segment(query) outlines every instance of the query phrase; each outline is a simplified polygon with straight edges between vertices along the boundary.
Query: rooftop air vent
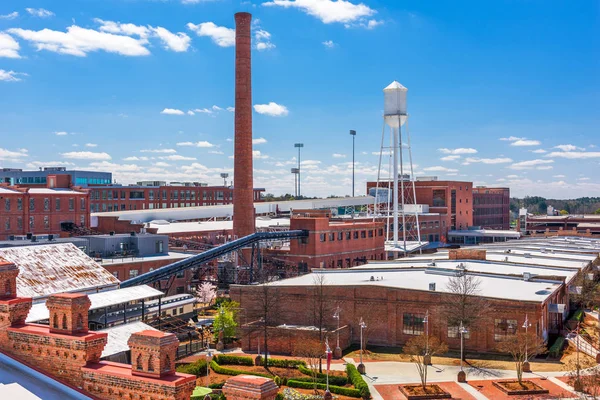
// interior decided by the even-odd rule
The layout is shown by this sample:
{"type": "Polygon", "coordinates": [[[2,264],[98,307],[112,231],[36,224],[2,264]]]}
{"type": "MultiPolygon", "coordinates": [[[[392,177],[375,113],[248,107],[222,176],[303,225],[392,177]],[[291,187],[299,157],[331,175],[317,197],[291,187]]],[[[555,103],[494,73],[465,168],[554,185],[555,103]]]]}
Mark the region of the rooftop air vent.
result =
{"type": "Polygon", "coordinates": [[[531,273],[529,272],[524,272],[523,275],[523,280],[526,281],[530,281],[531,279],[531,273]]]}

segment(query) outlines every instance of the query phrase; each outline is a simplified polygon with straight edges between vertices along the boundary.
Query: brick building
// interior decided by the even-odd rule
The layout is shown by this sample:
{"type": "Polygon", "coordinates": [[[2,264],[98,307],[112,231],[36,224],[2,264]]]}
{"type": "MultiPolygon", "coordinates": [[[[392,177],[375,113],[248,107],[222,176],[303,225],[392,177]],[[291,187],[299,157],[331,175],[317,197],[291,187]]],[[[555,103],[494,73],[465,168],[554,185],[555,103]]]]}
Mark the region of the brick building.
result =
{"type": "Polygon", "coordinates": [[[16,185],[24,187],[46,187],[49,175],[65,175],[70,177],[70,181],[77,186],[85,187],[99,185],[108,185],[112,183],[112,173],[108,172],[73,170],[68,170],[64,167],[44,167],[37,170],[24,171],[18,168],[0,168],[0,182],[10,185],[16,185]]]}
{"type": "Polygon", "coordinates": [[[15,265],[5,261],[0,261],[0,320],[0,350],[24,364],[31,366],[70,386],[82,389],[96,398],[105,399],[138,398],[149,396],[158,400],[188,400],[196,384],[196,376],[175,372],[175,355],[178,341],[174,334],[151,331],[136,332],[128,339],[134,365],[100,361],[100,356],[107,342],[107,333],[88,332],[87,319],[90,302],[86,294],[59,294],[50,296],[46,303],[50,314],[50,325],[30,324],[24,323],[32,305],[31,298],[16,297],[16,278],[19,270],[15,265]]]}
{"type": "Polygon", "coordinates": [[[473,199],[473,224],[484,229],[510,230],[510,188],[494,188],[478,186],[472,189],[473,199]]]}
{"type": "Polygon", "coordinates": [[[87,189],[83,189],[72,185],[69,175],[49,175],[45,187],[28,187],[0,185],[0,238],[7,239],[13,236],[24,236],[28,234],[46,236],[50,234],[58,236],[62,234],[76,226],[89,226],[90,221],[89,200],[89,194],[87,189]]]}
{"type": "MultiPolygon", "coordinates": [[[[158,186],[135,185],[125,186],[112,185],[104,186],[97,186],[91,189],[90,200],[91,212],[104,212],[132,210],[160,209],[232,204],[234,191],[233,187],[219,186],[203,186],[199,184],[185,185],[165,185],[158,186]]],[[[260,201],[263,188],[254,188],[253,201],[260,201]]]]}

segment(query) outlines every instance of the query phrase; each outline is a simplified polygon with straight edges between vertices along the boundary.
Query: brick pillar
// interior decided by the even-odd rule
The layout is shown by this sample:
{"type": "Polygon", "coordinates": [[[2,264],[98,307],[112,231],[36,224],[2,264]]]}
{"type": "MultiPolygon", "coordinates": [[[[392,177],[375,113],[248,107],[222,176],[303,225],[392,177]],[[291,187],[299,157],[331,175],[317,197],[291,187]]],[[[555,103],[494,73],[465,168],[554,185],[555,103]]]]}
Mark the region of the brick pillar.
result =
{"type": "Polygon", "coordinates": [[[32,305],[32,298],[18,298],[16,288],[16,278],[19,272],[18,268],[13,264],[0,259],[0,348],[7,349],[10,345],[7,334],[7,328],[23,325],[32,305]]]}
{"type": "Polygon", "coordinates": [[[46,306],[49,311],[50,332],[55,333],[71,335],[78,333],[88,333],[88,314],[91,302],[86,294],[74,293],[62,293],[50,296],[46,302],[46,306]]]}
{"type": "Polygon", "coordinates": [[[146,330],[131,335],[128,344],[131,350],[132,371],[132,375],[151,377],[158,378],[175,373],[175,364],[176,352],[179,345],[179,341],[175,335],[171,333],[166,333],[158,331],[146,330]]]}
{"type": "MultiPolygon", "coordinates": [[[[252,99],[251,76],[251,14],[242,12],[235,14],[236,31],[235,82],[235,107],[234,174],[233,223],[233,234],[239,238],[255,232],[255,223],[253,201],[253,167],[252,144],[252,99]]],[[[249,261],[250,252],[246,251],[243,256],[249,261]]]]}
{"type": "Polygon", "coordinates": [[[223,393],[227,399],[244,400],[274,400],[279,389],[272,379],[257,376],[243,375],[239,375],[228,379],[223,387],[223,393]]]}

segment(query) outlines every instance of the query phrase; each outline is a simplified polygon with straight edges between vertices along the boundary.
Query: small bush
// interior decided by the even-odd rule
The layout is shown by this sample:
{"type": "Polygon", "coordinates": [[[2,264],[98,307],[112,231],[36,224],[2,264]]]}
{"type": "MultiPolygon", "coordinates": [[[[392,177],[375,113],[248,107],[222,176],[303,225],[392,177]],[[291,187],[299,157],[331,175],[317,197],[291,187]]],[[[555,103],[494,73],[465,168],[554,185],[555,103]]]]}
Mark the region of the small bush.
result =
{"type": "Polygon", "coordinates": [[[281,386],[282,384],[282,380],[279,376],[275,376],[274,378],[274,382],[277,386],[281,386]]]}
{"type": "Polygon", "coordinates": [[[275,396],[275,400],[284,400],[284,395],[281,393],[277,393],[276,398],[275,396]]]}
{"type": "Polygon", "coordinates": [[[235,369],[223,367],[221,366],[213,359],[210,364],[211,369],[217,373],[227,375],[235,376],[244,374],[249,375],[260,376],[268,378],[273,378],[273,376],[266,374],[254,372],[237,370],[235,369]]]}
{"type": "Polygon", "coordinates": [[[559,336],[551,347],[549,348],[549,352],[552,357],[557,358],[559,357],[561,352],[564,345],[565,339],[563,336],[559,336]]]}
{"type": "MultiPolygon", "coordinates": [[[[360,398],[362,393],[356,389],[341,387],[333,385],[329,385],[330,392],[336,394],[349,397],[360,398]]],[[[314,389],[315,385],[311,382],[306,382],[290,379],[288,382],[288,386],[290,387],[306,389],[314,389]]],[[[327,388],[326,384],[317,383],[316,387],[319,389],[326,390],[327,388]]]]}
{"type": "MultiPolygon", "coordinates": [[[[341,376],[336,376],[330,375],[329,377],[329,381],[330,385],[343,386],[347,385],[349,380],[345,377],[341,376]]],[[[313,382],[313,378],[311,377],[295,377],[294,380],[305,382],[313,382]]],[[[327,378],[321,378],[317,377],[317,383],[319,383],[326,384],[327,380],[327,378]]]]}
{"type": "Polygon", "coordinates": [[[200,359],[193,363],[180,365],[176,367],[176,371],[179,372],[194,375],[197,377],[206,376],[207,372],[208,365],[205,359],[200,359]]]}
{"type": "Polygon", "coordinates": [[[269,358],[268,361],[268,366],[278,367],[283,368],[296,368],[300,366],[302,366],[306,367],[306,362],[301,360],[283,359],[277,359],[269,358]]]}
{"type": "MultiPolygon", "coordinates": [[[[348,379],[344,377],[337,376],[333,376],[329,375],[330,384],[342,386],[346,385],[348,383],[348,379]]],[[[313,376],[313,371],[305,366],[300,364],[297,369],[302,373],[311,377],[313,376]]],[[[325,383],[328,375],[321,373],[317,372],[316,375],[317,381],[320,382],[325,383]]],[[[302,377],[301,380],[305,380],[302,377]]]]}
{"type": "Polygon", "coordinates": [[[222,383],[212,383],[208,385],[209,388],[214,389],[220,389],[224,386],[225,382],[220,382],[222,383]]]}
{"type": "Polygon", "coordinates": [[[243,356],[237,356],[231,355],[219,354],[213,358],[218,364],[223,365],[237,365],[250,366],[254,366],[254,362],[251,357],[243,356]]]}
{"type": "Polygon", "coordinates": [[[362,376],[358,371],[355,366],[351,364],[347,364],[346,368],[346,372],[350,381],[351,381],[354,387],[359,391],[362,398],[366,399],[370,398],[370,391],[367,385],[362,376]]]}
{"type": "Polygon", "coordinates": [[[573,314],[569,319],[569,320],[574,321],[581,322],[583,318],[584,314],[584,310],[582,309],[577,309],[573,314]]]}

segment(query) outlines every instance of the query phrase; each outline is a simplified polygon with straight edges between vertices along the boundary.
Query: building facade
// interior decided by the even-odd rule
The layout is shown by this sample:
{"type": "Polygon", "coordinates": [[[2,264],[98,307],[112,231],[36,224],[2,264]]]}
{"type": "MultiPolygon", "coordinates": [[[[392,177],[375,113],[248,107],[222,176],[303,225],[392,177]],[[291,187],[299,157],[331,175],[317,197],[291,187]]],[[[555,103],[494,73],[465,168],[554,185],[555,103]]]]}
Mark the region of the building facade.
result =
{"type": "Polygon", "coordinates": [[[108,172],[87,171],[75,170],[68,170],[64,167],[45,167],[38,170],[26,171],[16,168],[4,168],[0,169],[0,182],[10,185],[17,185],[25,187],[46,187],[48,175],[70,175],[71,181],[74,185],[84,187],[98,185],[110,185],[112,182],[112,173],[108,172]]]}
{"type": "Polygon", "coordinates": [[[473,199],[473,224],[484,229],[510,230],[510,188],[504,188],[476,187],[472,189],[473,199]]]}
{"type": "MultiPolygon", "coordinates": [[[[91,212],[107,212],[118,211],[175,208],[232,204],[234,191],[233,187],[219,186],[198,186],[178,185],[149,186],[145,185],[119,186],[115,185],[100,186],[92,188],[90,193],[91,212]]],[[[265,188],[254,188],[254,201],[260,201],[265,188]]]]}

